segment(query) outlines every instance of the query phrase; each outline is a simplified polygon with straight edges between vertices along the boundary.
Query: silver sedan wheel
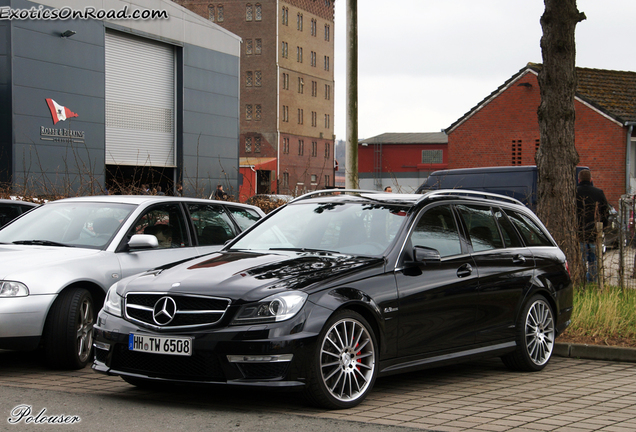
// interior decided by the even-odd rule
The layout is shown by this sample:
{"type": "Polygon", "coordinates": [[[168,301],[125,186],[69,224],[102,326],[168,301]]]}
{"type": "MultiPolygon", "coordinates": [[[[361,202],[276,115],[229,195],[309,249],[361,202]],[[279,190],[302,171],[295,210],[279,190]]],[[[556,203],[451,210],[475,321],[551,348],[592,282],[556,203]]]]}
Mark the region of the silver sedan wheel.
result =
{"type": "Polygon", "coordinates": [[[342,402],[351,402],[364,396],[373,379],[375,367],[375,347],[368,329],[360,322],[352,318],[345,318],[336,322],[327,332],[322,342],[320,357],[320,369],[323,382],[332,397],[342,402]]]}
{"type": "Polygon", "coordinates": [[[531,361],[538,366],[542,366],[548,362],[551,356],[554,347],[555,333],[553,314],[549,305],[544,300],[536,300],[529,308],[526,316],[525,331],[525,338],[527,351],[531,361]]]}
{"type": "Polygon", "coordinates": [[[81,362],[87,361],[91,353],[93,341],[93,327],[94,323],[93,308],[89,298],[84,298],[81,304],[76,323],[77,327],[76,337],[77,339],[77,351],[78,357],[81,362]]]}

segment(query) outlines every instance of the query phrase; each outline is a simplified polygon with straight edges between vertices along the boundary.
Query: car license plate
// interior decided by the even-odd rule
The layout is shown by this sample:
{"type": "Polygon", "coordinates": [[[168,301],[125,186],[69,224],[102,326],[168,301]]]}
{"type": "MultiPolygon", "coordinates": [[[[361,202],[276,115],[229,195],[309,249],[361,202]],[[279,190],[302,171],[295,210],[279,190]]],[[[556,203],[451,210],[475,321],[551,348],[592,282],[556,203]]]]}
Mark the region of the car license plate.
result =
{"type": "Polygon", "coordinates": [[[129,336],[129,350],[133,351],[162,354],[188,356],[192,355],[192,337],[165,337],[153,335],[138,334],[130,333],[129,336]]]}

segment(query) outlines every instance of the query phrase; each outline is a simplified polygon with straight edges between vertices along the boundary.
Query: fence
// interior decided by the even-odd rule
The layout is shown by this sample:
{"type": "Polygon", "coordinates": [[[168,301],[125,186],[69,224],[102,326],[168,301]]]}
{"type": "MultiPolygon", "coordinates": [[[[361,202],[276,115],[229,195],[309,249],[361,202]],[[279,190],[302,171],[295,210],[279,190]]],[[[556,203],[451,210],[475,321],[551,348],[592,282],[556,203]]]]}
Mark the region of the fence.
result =
{"type": "Polygon", "coordinates": [[[636,233],[635,229],[636,207],[636,195],[623,195],[619,201],[619,209],[614,211],[611,223],[605,233],[605,249],[601,255],[599,273],[603,278],[602,283],[625,288],[636,288],[636,233]]]}

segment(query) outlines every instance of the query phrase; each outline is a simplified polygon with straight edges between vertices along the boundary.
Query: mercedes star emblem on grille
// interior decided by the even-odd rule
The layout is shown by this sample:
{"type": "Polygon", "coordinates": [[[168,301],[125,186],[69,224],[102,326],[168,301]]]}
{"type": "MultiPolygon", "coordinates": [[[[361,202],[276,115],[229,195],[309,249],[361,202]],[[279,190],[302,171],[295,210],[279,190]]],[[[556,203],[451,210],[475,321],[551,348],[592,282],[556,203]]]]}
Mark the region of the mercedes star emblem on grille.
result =
{"type": "Polygon", "coordinates": [[[166,325],[170,323],[174,318],[176,314],[176,302],[172,298],[168,296],[164,296],[155,303],[153,310],[153,319],[157,325],[166,325]]]}

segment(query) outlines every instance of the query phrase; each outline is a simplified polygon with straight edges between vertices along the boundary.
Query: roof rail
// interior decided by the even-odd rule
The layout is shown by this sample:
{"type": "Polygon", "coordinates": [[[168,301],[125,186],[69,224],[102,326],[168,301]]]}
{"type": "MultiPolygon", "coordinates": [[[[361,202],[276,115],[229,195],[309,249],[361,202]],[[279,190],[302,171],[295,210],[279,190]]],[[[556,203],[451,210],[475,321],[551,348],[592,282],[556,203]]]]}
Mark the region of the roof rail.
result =
{"type": "Polygon", "coordinates": [[[356,189],[324,189],[310,192],[302,195],[290,201],[293,202],[321,195],[338,195],[344,193],[353,193],[355,194],[368,193],[372,194],[383,193],[379,191],[364,190],[356,189]]]}
{"type": "Polygon", "coordinates": [[[487,192],[470,190],[462,189],[440,189],[424,193],[422,199],[440,196],[462,196],[479,198],[480,197],[497,200],[524,206],[522,202],[514,198],[499,194],[491,193],[487,192]]]}

